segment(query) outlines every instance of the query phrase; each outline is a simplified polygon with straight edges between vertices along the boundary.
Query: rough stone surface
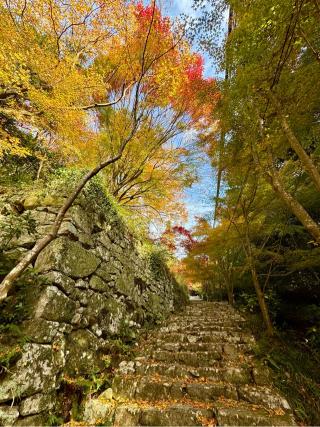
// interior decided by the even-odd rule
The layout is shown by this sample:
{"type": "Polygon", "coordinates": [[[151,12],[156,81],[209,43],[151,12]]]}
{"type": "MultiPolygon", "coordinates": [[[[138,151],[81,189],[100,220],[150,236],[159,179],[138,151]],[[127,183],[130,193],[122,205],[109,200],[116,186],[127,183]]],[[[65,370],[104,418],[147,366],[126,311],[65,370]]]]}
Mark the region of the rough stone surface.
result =
{"type": "Polygon", "coordinates": [[[252,374],[259,366],[252,351],[253,336],[242,326],[244,319],[232,308],[225,303],[193,302],[183,314],[173,316],[166,325],[149,334],[145,340],[140,341],[135,359],[121,362],[112,384],[112,398],[116,406],[113,425],[151,426],[240,425],[262,425],[271,426],[296,425],[289,404],[272,385],[257,385],[252,374]]]}
{"type": "Polygon", "coordinates": [[[58,334],[61,329],[61,323],[57,322],[49,321],[39,318],[38,319],[34,319],[24,322],[24,329],[26,334],[33,342],[41,344],[47,344],[51,343],[58,334]]]}
{"type": "Polygon", "coordinates": [[[113,393],[112,388],[109,388],[105,390],[99,397],[99,399],[105,400],[109,400],[111,401],[113,397],[113,393]]]}
{"type": "Polygon", "coordinates": [[[23,400],[19,408],[20,415],[24,416],[33,415],[45,411],[49,411],[54,408],[55,402],[55,397],[53,393],[49,394],[43,394],[39,393],[23,400]]]}
{"type": "MultiPolygon", "coordinates": [[[[6,373],[0,377],[0,402],[2,411],[12,415],[15,425],[45,425],[49,414],[59,410],[59,399],[55,396],[65,376],[89,378],[105,367],[104,358],[110,351],[110,341],[114,339],[133,339],[145,321],[152,322],[165,317],[173,311],[177,284],[164,265],[153,267],[148,256],[141,249],[141,245],[126,227],[108,203],[99,205],[81,195],[74,206],[68,211],[59,233],[59,237],[50,243],[39,255],[34,266],[38,274],[37,286],[30,304],[25,303],[25,295],[18,296],[23,302],[27,314],[20,326],[22,332],[27,338],[27,342],[6,373]],[[20,414],[10,408],[18,402],[20,414]]],[[[46,194],[45,190],[28,193],[18,192],[13,197],[0,194],[0,215],[19,215],[14,207],[18,203],[36,223],[36,235],[23,233],[20,238],[12,241],[9,248],[1,246],[7,240],[0,233],[0,269],[11,269],[16,262],[38,238],[49,232],[63,198],[62,194],[54,195],[46,194]]],[[[113,402],[111,390],[105,395],[102,402],[113,402]]],[[[109,410],[101,409],[105,416],[109,410]]],[[[100,399],[99,408],[104,407],[100,399]]],[[[27,285],[32,285],[32,278],[27,285]]]]}
{"type": "Polygon", "coordinates": [[[100,360],[98,351],[100,347],[100,343],[97,337],[91,332],[85,329],[81,329],[72,332],[68,337],[66,344],[66,364],[65,369],[70,374],[84,374],[91,371],[92,372],[99,370],[102,366],[102,361],[100,360]]]}
{"type": "Polygon", "coordinates": [[[39,300],[35,313],[35,318],[42,318],[51,321],[55,321],[59,322],[70,323],[73,317],[74,313],[76,309],[76,303],[69,298],[60,291],[57,287],[53,286],[46,287],[39,300]]]}
{"type": "Polygon", "coordinates": [[[114,426],[118,426],[129,427],[134,425],[138,425],[141,412],[142,411],[138,408],[127,406],[121,406],[116,410],[113,424],[114,426]]]}
{"type": "Polygon", "coordinates": [[[71,241],[66,237],[61,237],[50,243],[41,253],[38,257],[36,262],[35,267],[39,272],[45,272],[51,270],[56,270],[74,278],[82,278],[90,275],[98,268],[100,261],[95,255],[81,246],[81,244],[71,241]]]}
{"type": "Polygon", "coordinates": [[[66,295],[70,295],[73,291],[76,285],[75,281],[70,278],[64,274],[60,272],[56,271],[51,271],[42,275],[41,276],[45,282],[56,286],[63,291],[66,295]]]}
{"type": "Polygon", "coordinates": [[[19,418],[14,425],[16,427],[16,426],[23,427],[29,427],[37,426],[42,427],[40,426],[48,425],[47,421],[48,419],[48,414],[43,413],[45,414],[40,414],[19,418]]]}
{"type": "Polygon", "coordinates": [[[15,406],[12,407],[8,406],[0,406],[0,425],[7,426],[12,426],[19,416],[19,412],[17,407],[15,406]]]}
{"type": "Polygon", "coordinates": [[[50,345],[44,345],[28,343],[24,346],[22,356],[19,360],[9,376],[6,376],[0,385],[0,402],[4,402],[19,397],[29,396],[42,391],[43,390],[49,391],[56,388],[57,374],[63,366],[59,357],[59,352],[53,353],[50,345]]]}
{"type": "Polygon", "coordinates": [[[90,399],[85,403],[84,408],[84,412],[83,419],[86,423],[94,425],[98,424],[102,425],[108,421],[111,417],[114,409],[113,405],[109,403],[109,404],[101,400],[95,399],[90,399]]]}

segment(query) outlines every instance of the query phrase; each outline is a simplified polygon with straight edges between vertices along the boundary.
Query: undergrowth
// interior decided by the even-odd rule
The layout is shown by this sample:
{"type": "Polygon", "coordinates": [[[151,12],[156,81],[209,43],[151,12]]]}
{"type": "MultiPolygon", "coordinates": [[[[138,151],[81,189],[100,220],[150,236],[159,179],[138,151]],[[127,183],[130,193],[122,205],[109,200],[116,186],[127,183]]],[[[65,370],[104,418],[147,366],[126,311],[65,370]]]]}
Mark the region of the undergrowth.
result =
{"type": "Polygon", "coordinates": [[[257,345],[255,349],[256,356],[270,367],[273,375],[273,380],[275,385],[286,397],[292,409],[299,424],[304,425],[320,425],[320,360],[319,353],[306,342],[306,340],[299,336],[296,331],[288,330],[277,331],[276,337],[271,339],[263,333],[263,326],[258,315],[248,315],[248,322],[251,329],[255,334],[257,341],[257,345]]]}

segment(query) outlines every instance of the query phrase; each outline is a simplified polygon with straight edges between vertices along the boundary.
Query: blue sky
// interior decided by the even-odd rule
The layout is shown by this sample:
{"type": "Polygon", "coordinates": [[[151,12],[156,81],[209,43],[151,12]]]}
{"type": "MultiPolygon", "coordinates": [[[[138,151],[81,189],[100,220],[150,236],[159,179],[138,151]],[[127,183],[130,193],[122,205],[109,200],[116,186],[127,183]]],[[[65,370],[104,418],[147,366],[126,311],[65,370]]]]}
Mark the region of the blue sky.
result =
{"type": "MultiPolygon", "coordinates": [[[[187,228],[191,228],[195,223],[196,216],[205,217],[212,220],[213,214],[213,210],[214,204],[213,199],[215,191],[215,173],[210,164],[210,160],[207,156],[203,155],[203,159],[197,168],[197,172],[200,180],[189,188],[184,191],[184,197],[189,217],[188,222],[184,224],[187,228]]],[[[196,15],[192,8],[192,0],[171,0],[164,9],[164,13],[174,17],[184,14],[194,16],[196,15]]],[[[205,75],[208,77],[214,75],[214,71],[210,65],[208,58],[205,57],[205,75]]]]}

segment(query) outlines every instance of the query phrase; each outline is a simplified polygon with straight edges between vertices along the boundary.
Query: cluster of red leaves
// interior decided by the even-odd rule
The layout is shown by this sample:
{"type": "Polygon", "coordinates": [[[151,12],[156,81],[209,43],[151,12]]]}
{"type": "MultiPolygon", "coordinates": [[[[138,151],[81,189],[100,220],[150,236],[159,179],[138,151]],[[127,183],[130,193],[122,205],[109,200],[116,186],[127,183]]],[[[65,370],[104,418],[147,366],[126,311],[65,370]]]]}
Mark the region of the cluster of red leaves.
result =
{"type": "MultiPolygon", "coordinates": [[[[212,121],[213,111],[220,96],[215,80],[211,78],[204,78],[204,59],[202,55],[198,53],[193,53],[184,68],[185,79],[181,79],[181,85],[178,96],[173,96],[171,100],[173,107],[180,109],[183,104],[185,110],[191,118],[194,125],[200,127],[208,127],[212,121]]],[[[164,37],[169,37],[171,29],[171,23],[169,17],[163,17],[159,8],[153,4],[145,5],[139,0],[135,5],[135,13],[140,27],[140,31],[145,32],[153,19],[153,27],[157,33],[164,37]]],[[[173,62],[180,60],[175,48],[169,53],[173,62]]],[[[145,89],[148,89],[152,80],[151,79],[145,89]]]]}
{"type": "Polygon", "coordinates": [[[212,78],[206,78],[203,76],[204,66],[204,61],[201,55],[195,54],[191,64],[186,70],[186,74],[188,78],[188,82],[182,89],[184,99],[188,100],[188,111],[194,122],[204,121],[207,125],[211,118],[216,104],[220,97],[220,94],[217,88],[216,81],[212,78]]]}
{"type": "Polygon", "coordinates": [[[190,62],[187,66],[186,69],[186,74],[190,82],[196,80],[203,79],[204,65],[204,61],[203,57],[199,54],[194,54],[191,61],[190,62]]]}
{"type": "Polygon", "coordinates": [[[138,2],[135,7],[136,8],[135,13],[138,20],[141,25],[145,26],[149,25],[153,16],[154,28],[162,34],[168,34],[170,31],[170,19],[167,17],[162,17],[161,13],[158,7],[151,5],[144,6],[142,2],[138,2]]]}
{"type": "Polygon", "coordinates": [[[171,227],[168,227],[162,235],[159,241],[166,246],[170,251],[175,251],[179,246],[185,250],[190,251],[195,243],[195,241],[192,236],[189,230],[182,226],[175,226],[171,227]]]}

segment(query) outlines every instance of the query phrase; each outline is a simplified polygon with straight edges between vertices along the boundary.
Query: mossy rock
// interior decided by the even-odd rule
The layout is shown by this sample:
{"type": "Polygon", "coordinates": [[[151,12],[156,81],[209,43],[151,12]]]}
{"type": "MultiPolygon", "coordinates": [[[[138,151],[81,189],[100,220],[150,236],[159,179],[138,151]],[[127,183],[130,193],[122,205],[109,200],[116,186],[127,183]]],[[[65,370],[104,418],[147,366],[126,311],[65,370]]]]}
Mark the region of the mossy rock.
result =
{"type": "Polygon", "coordinates": [[[41,252],[36,261],[35,266],[36,270],[40,272],[46,272],[52,270],[59,271],[73,278],[80,278],[88,276],[94,272],[98,268],[100,261],[92,252],[83,248],[79,243],[71,241],[64,237],[53,240],[42,252],[41,252]]]}
{"type": "Polygon", "coordinates": [[[83,329],[80,329],[69,334],[66,345],[66,352],[67,356],[66,361],[66,371],[69,375],[82,374],[86,375],[100,370],[104,367],[99,350],[100,346],[99,340],[95,336],[94,334],[87,330],[83,329]]]}

